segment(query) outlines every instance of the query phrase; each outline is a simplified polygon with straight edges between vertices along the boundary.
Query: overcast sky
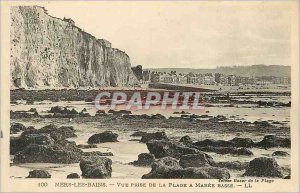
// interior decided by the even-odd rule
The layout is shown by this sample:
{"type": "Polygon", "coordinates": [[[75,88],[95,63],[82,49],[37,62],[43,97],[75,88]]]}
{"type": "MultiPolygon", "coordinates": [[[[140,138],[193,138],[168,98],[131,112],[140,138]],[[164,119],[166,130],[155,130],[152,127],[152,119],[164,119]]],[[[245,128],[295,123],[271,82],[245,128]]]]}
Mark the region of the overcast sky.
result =
{"type": "Polygon", "coordinates": [[[141,65],[145,68],[169,67],[208,68],[213,68],[217,66],[263,64],[290,65],[291,22],[290,5],[280,2],[244,2],[238,3],[226,2],[104,2],[52,2],[45,5],[49,14],[61,18],[65,17],[73,19],[78,27],[100,39],[103,38],[109,40],[113,46],[124,51],[130,56],[132,65],[141,65]]]}

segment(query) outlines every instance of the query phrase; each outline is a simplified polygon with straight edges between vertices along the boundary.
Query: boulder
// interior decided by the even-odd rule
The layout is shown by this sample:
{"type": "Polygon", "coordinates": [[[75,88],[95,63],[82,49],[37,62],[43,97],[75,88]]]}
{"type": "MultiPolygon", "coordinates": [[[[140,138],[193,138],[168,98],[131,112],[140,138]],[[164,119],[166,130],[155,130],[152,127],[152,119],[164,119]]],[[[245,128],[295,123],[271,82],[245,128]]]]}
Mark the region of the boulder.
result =
{"type": "Polygon", "coordinates": [[[38,113],[36,108],[30,108],[32,109],[28,110],[28,112],[38,113]]]}
{"type": "Polygon", "coordinates": [[[268,135],[264,137],[262,141],[259,142],[255,145],[258,147],[264,148],[281,147],[290,148],[291,146],[291,142],[289,138],[285,138],[279,137],[275,135],[268,135]]]}
{"type": "Polygon", "coordinates": [[[149,151],[151,153],[156,157],[154,158],[170,157],[179,158],[183,155],[188,154],[194,154],[201,153],[201,151],[197,150],[198,149],[188,147],[184,145],[181,143],[173,141],[157,140],[152,140],[146,143],[146,144],[149,151]]]}
{"type": "Polygon", "coordinates": [[[211,146],[214,147],[232,147],[234,145],[233,142],[222,140],[218,140],[206,139],[202,141],[199,141],[192,144],[199,147],[211,146]]]}
{"type": "Polygon", "coordinates": [[[185,168],[184,171],[185,175],[183,175],[183,178],[192,179],[229,179],[230,177],[230,173],[227,169],[223,168],[213,167],[200,167],[194,168],[194,167],[192,168],[185,168]]]}
{"type": "Polygon", "coordinates": [[[65,108],[58,106],[54,106],[56,107],[51,107],[51,109],[47,112],[52,113],[54,113],[54,115],[61,115],[59,114],[68,115],[76,115],[79,113],[74,109],[70,110],[65,107],[65,108]]]}
{"type": "Polygon", "coordinates": [[[148,133],[142,136],[142,137],[140,141],[141,142],[146,143],[151,140],[164,140],[168,141],[169,140],[165,132],[157,132],[153,133],[148,133]]]}
{"type": "Polygon", "coordinates": [[[10,134],[15,134],[26,130],[26,128],[23,124],[19,123],[12,123],[10,127],[10,134]]]}
{"type": "Polygon", "coordinates": [[[78,148],[76,146],[75,142],[63,141],[59,141],[54,144],[46,145],[31,144],[27,146],[21,151],[16,154],[13,161],[15,163],[60,163],[65,164],[76,163],[80,161],[83,152],[78,148]]]}
{"type": "Polygon", "coordinates": [[[136,137],[141,137],[148,134],[147,132],[142,131],[138,131],[136,132],[135,132],[131,135],[129,136],[136,137]]]}
{"type": "Polygon", "coordinates": [[[227,154],[243,156],[253,156],[253,153],[249,150],[245,148],[226,147],[216,147],[210,146],[204,147],[192,146],[201,151],[208,152],[213,152],[219,154],[223,154],[221,155],[227,154]]]}
{"type": "Polygon", "coordinates": [[[53,145],[54,143],[54,141],[49,134],[28,134],[26,135],[21,135],[21,137],[11,137],[10,140],[10,154],[13,155],[23,150],[29,145],[33,144],[42,145],[53,145]]]}
{"type": "Polygon", "coordinates": [[[137,166],[150,166],[154,163],[155,159],[154,155],[150,153],[142,153],[138,155],[138,160],[130,163],[131,164],[137,166]]]}
{"type": "Polygon", "coordinates": [[[276,151],[274,152],[273,152],[272,156],[278,156],[285,157],[290,155],[286,152],[284,151],[276,151]]]}
{"type": "Polygon", "coordinates": [[[75,173],[70,173],[72,174],[67,175],[67,179],[76,179],[80,178],[79,174],[75,173]]]}
{"type": "Polygon", "coordinates": [[[111,164],[112,166],[112,160],[108,158],[104,157],[84,157],[80,162],[80,168],[82,172],[82,176],[85,178],[97,178],[101,179],[105,178],[109,178],[111,177],[112,169],[111,164]]]}
{"type": "Polygon", "coordinates": [[[212,166],[216,166],[216,164],[211,156],[205,153],[198,153],[196,154],[192,154],[182,155],[179,162],[179,165],[184,168],[193,167],[203,167],[212,166]]]}
{"type": "Polygon", "coordinates": [[[251,161],[250,160],[249,166],[245,173],[244,172],[244,176],[248,176],[265,177],[270,177],[274,178],[277,177],[281,178],[283,177],[278,164],[274,158],[258,157],[260,158],[256,158],[251,161]]]}
{"type": "Polygon", "coordinates": [[[118,139],[118,134],[114,133],[110,131],[105,131],[105,132],[97,134],[92,135],[88,140],[89,145],[90,144],[93,144],[109,142],[118,142],[117,137],[118,139]]]}
{"type": "Polygon", "coordinates": [[[182,137],[179,142],[181,142],[186,145],[192,144],[193,142],[191,138],[187,135],[186,135],[182,137]]]}
{"type": "Polygon", "coordinates": [[[237,148],[239,149],[235,149],[231,154],[235,155],[244,156],[253,156],[254,155],[253,152],[248,149],[244,148],[237,148]]]}
{"type": "Polygon", "coordinates": [[[51,177],[50,173],[44,170],[34,170],[29,172],[29,176],[26,178],[51,178],[51,177]]]}
{"type": "Polygon", "coordinates": [[[84,152],[83,151],[82,156],[113,156],[113,153],[109,152],[103,152],[97,151],[93,151],[91,152],[84,152]]]}
{"type": "Polygon", "coordinates": [[[21,137],[23,137],[30,134],[48,134],[56,141],[63,140],[68,138],[77,137],[75,133],[75,131],[73,127],[69,126],[63,126],[59,128],[56,126],[52,124],[46,126],[41,128],[42,129],[28,130],[24,131],[21,135],[21,137]]]}
{"type": "Polygon", "coordinates": [[[229,162],[220,162],[216,163],[217,167],[226,168],[232,170],[243,170],[248,168],[249,164],[249,162],[232,161],[227,161],[229,162]]]}
{"type": "Polygon", "coordinates": [[[184,168],[180,167],[180,166],[176,159],[168,157],[165,157],[153,163],[152,168],[152,169],[149,173],[142,176],[143,179],[228,179],[230,178],[230,174],[228,170],[223,168],[211,167],[212,166],[206,167],[194,167],[184,168]]]}
{"type": "Polygon", "coordinates": [[[241,147],[250,148],[254,146],[255,144],[252,140],[251,138],[242,138],[236,137],[231,140],[229,141],[232,142],[234,147],[241,147]]]}

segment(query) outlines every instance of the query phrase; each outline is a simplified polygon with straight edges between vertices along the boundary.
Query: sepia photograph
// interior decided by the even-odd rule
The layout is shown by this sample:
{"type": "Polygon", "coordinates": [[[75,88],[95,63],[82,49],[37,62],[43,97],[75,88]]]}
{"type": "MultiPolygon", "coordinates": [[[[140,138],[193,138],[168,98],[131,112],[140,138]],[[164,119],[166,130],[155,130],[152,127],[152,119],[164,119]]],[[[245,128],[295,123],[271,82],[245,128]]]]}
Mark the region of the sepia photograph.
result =
{"type": "Polygon", "coordinates": [[[168,191],[261,191],[297,192],[299,188],[299,140],[299,38],[298,1],[127,1],[97,1],[1,2],[1,131],[3,135],[1,142],[1,177],[5,176],[0,185],[7,191],[72,191],[92,190],[125,192],[130,190],[159,192],[168,191]],[[17,187],[9,186],[10,181],[21,186],[17,187]]]}

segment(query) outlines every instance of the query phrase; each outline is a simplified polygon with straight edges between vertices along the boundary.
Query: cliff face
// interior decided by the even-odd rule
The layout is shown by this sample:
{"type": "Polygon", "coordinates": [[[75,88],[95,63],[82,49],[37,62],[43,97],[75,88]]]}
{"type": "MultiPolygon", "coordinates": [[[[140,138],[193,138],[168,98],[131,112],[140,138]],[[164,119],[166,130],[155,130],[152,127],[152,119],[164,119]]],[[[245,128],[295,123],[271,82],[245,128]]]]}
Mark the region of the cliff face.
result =
{"type": "Polygon", "coordinates": [[[11,7],[11,54],[10,58],[11,76],[11,88],[26,88],[30,87],[34,88],[61,87],[88,87],[111,86],[131,86],[137,84],[137,80],[132,71],[129,56],[124,52],[111,47],[111,43],[106,40],[98,39],[76,27],[74,23],[71,19],[59,19],[48,15],[43,8],[34,6],[18,6],[16,7],[11,7]]]}

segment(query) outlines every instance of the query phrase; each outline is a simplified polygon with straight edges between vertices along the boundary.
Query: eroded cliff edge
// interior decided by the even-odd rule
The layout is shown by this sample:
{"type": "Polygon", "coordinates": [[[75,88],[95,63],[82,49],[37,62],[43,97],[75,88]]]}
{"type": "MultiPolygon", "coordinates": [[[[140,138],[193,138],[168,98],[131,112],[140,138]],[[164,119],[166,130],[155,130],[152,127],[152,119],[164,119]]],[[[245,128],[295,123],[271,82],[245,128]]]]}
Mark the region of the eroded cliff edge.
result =
{"type": "Polygon", "coordinates": [[[11,34],[10,38],[11,48],[10,64],[11,80],[11,88],[62,88],[66,87],[70,88],[87,87],[91,87],[96,88],[102,86],[119,86],[121,87],[132,86],[138,83],[136,78],[131,70],[131,65],[129,56],[124,52],[116,48],[112,48],[110,42],[102,39],[98,39],[75,26],[74,22],[70,19],[61,19],[49,16],[44,8],[36,6],[15,6],[11,8],[11,34]]]}

